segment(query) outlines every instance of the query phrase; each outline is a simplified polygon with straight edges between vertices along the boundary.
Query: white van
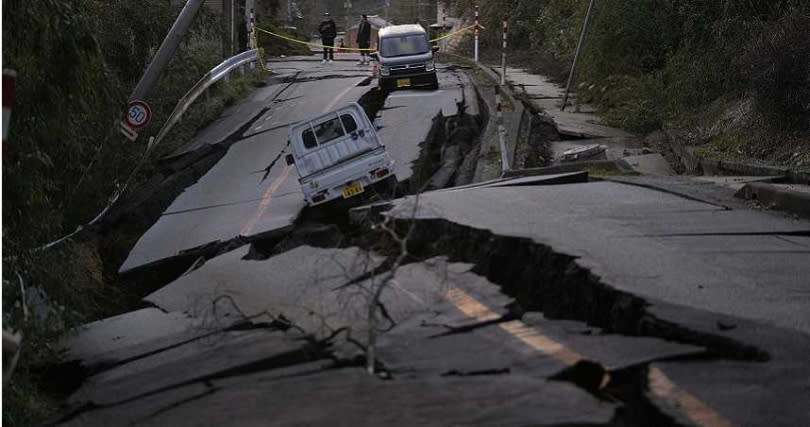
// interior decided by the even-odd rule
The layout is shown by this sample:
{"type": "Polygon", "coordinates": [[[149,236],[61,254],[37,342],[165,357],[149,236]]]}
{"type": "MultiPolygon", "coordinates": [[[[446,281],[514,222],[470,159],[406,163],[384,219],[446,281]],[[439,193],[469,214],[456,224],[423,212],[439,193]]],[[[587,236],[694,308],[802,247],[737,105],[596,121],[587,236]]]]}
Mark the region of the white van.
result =
{"type": "Polygon", "coordinates": [[[384,90],[388,91],[400,88],[423,87],[434,89],[439,87],[434,58],[434,53],[440,50],[438,46],[431,47],[426,30],[419,25],[396,25],[380,29],[378,35],[378,42],[379,52],[371,54],[372,58],[379,61],[378,74],[379,86],[384,90]]]}
{"type": "Polygon", "coordinates": [[[370,187],[391,191],[396,184],[393,168],[394,164],[376,133],[376,128],[359,104],[354,103],[313,119],[295,124],[289,128],[290,153],[285,157],[288,165],[294,164],[299,174],[299,181],[307,202],[311,206],[322,204],[339,198],[346,199],[363,194],[370,187]]]}

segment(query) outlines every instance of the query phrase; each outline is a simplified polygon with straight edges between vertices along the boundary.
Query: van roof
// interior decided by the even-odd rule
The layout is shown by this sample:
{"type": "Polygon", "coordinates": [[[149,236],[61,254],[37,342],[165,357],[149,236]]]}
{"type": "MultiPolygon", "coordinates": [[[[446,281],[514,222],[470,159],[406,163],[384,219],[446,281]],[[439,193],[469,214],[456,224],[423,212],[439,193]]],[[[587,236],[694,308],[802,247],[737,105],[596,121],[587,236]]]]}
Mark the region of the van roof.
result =
{"type": "Polygon", "coordinates": [[[389,26],[379,30],[379,37],[385,37],[393,35],[423,34],[427,32],[422,26],[414,24],[407,25],[399,25],[389,26]]]}

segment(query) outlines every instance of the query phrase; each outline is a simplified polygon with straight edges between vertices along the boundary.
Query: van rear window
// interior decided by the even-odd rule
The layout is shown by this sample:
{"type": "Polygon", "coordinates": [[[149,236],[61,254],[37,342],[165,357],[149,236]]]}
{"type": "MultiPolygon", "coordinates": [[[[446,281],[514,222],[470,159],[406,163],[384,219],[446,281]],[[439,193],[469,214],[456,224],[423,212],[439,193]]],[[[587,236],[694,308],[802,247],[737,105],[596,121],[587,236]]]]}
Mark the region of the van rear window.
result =
{"type": "Polygon", "coordinates": [[[429,47],[427,37],[422,34],[415,34],[411,35],[386,37],[381,40],[380,54],[384,57],[392,57],[414,55],[423,54],[429,52],[429,47]]]}
{"type": "Polygon", "coordinates": [[[352,115],[348,114],[342,114],[340,118],[336,117],[313,127],[302,132],[302,139],[305,148],[310,149],[314,148],[318,145],[322,145],[353,132],[357,130],[358,126],[352,115]]]}

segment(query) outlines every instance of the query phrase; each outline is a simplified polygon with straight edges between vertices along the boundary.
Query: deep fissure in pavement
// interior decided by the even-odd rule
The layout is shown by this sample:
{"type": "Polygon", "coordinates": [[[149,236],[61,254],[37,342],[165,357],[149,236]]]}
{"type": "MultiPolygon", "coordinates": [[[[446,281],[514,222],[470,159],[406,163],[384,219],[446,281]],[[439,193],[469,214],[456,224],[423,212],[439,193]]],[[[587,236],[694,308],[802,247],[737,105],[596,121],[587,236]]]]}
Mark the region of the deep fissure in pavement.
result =
{"type": "MultiPolygon", "coordinates": [[[[755,362],[768,360],[769,354],[759,348],[722,336],[694,330],[657,318],[646,311],[648,304],[644,299],[610,287],[586,269],[577,265],[576,258],[556,252],[551,248],[527,238],[497,236],[490,232],[435,219],[421,220],[396,219],[389,223],[402,235],[412,227],[408,248],[409,257],[407,263],[421,262],[439,256],[446,256],[450,262],[473,263],[473,272],[486,278],[516,300],[509,308],[509,314],[499,319],[451,329],[433,339],[450,334],[464,333],[496,323],[521,317],[526,311],[541,312],[550,320],[561,319],[578,320],[600,328],[606,333],[657,338],[707,348],[700,358],[729,359],[755,362]]],[[[607,371],[598,363],[583,360],[548,379],[569,381],[601,399],[621,403],[610,425],[635,426],[650,425],[675,426],[677,422],[651,402],[648,396],[648,362],[614,371],[607,371]]],[[[323,247],[341,247],[356,246],[392,258],[398,255],[399,246],[383,232],[369,228],[370,222],[365,222],[361,227],[322,227],[314,240],[301,235],[295,243],[323,247]]],[[[469,375],[510,375],[508,368],[496,367],[480,372],[447,371],[444,376],[469,375]]],[[[371,274],[380,274],[391,267],[391,263],[385,263],[371,274]]]]}
{"type": "MultiPolygon", "coordinates": [[[[521,310],[541,312],[548,318],[578,320],[602,328],[605,332],[634,336],[648,336],[707,348],[711,353],[725,358],[750,361],[768,361],[768,354],[759,348],[725,337],[687,329],[679,325],[659,319],[646,311],[647,303],[643,298],[615,289],[601,282],[600,278],[577,264],[575,257],[558,253],[551,248],[527,238],[499,236],[487,231],[460,225],[441,219],[414,220],[409,250],[414,262],[445,255],[453,262],[474,263],[473,271],[500,286],[505,293],[514,298],[521,310]]],[[[412,220],[394,220],[400,230],[411,226],[412,220]]],[[[369,242],[361,239],[354,242],[362,247],[368,247],[369,242]]]]}

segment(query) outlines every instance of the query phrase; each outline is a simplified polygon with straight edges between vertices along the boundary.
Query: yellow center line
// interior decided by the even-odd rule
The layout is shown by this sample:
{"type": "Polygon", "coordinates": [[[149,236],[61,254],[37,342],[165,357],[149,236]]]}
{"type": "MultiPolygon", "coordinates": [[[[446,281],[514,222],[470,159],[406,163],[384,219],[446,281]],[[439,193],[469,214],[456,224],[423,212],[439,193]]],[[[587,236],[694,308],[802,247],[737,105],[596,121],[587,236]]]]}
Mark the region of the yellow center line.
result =
{"type": "MultiPolygon", "coordinates": [[[[555,358],[567,364],[572,365],[584,357],[568,349],[563,345],[540,333],[539,328],[528,326],[521,321],[517,320],[497,324],[500,328],[536,350],[555,358]]],[[[502,317],[497,313],[493,311],[464,291],[454,287],[446,292],[445,297],[463,313],[479,322],[491,321],[502,317]]]]}
{"type": "MultiPolygon", "coordinates": [[[[289,165],[283,170],[281,175],[275,180],[264,194],[259,207],[255,213],[242,229],[240,233],[243,236],[248,236],[256,225],[259,220],[268,209],[274,194],[278,189],[286,180],[293,166],[289,165]]],[[[341,92],[324,108],[322,112],[325,113],[332,109],[354,86],[349,86],[341,92]]]]}
{"type": "MultiPolygon", "coordinates": [[[[728,427],[734,425],[698,398],[679,388],[661,371],[657,367],[652,367],[649,372],[649,386],[652,393],[661,398],[670,405],[677,408],[698,425],[709,427],[728,427]]],[[[568,365],[572,365],[586,358],[582,355],[569,349],[562,344],[541,333],[541,329],[536,326],[529,326],[518,320],[498,323],[500,328],[535,350],[554,358],[568,365]]],[[[448,290],[444,297],[463,313],[469,317],[479,322],[490,321],[502,317],[497,313],[493,311],[461,289],[455,287],[448,290]]]]}
{"type": "Polygon", "coordinates": [[[353,86],[349,86],[346,88],[340,93],[324,108],[323,113],[325,113],[332,109],[337,103],[340,99],[342,99],[352,88],[353,90],[353,86]]]}
{"type": "Polygon", "coordinates": [[[292,169],[292,165],[287,165],[280,176],[276,179],[264,194],[259,207],[252,218],[247,222],[241,231],[241,236],[248,236],[252,231],[258,221],[268,208],[271,201],[272,201],[273,195],[284,182],[292,169]]]}
{"type": "Polygon", "coordinates": [[[649,369],[648,376],[649,388],[652,393],[666,402],[670,406],[677,408],[696,424],[701,426],[722,427],[730,427],[734,425],[720,414],[697,397],[681,389],[675,384],[659,369],[653,366],[649,369]]]}

